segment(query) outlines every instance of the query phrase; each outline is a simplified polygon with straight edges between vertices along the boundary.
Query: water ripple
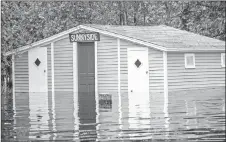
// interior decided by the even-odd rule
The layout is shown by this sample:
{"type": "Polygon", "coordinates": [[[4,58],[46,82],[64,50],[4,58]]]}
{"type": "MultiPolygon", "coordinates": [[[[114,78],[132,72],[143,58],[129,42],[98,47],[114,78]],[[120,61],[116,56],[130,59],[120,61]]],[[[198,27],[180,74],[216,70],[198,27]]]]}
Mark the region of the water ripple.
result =
{"type": "Polygon", "coordinates": [[[14,133],[14,137],[12,139],[17,141],[22,140],[37,140],[84,141],[82,140],[91,141],[160,141],[179,141],[183,140],[196,141],[212,141],[225,140],[225,90],[221,88],[222,89],[212,91],[204,90],[170,93],[168,103],[166,103],[162,94],[150,94],[150,98],[149,103],[141,103],[129,104],[130,100],[128,94],[125,93],[121,95],[121,99],[116,93],[112,95],[111,101],[106,101],[106,103],[102,100],[97,109],[95,104],[99,101],[87,94],[77,94],[70,92],[55,92],[54,97],[52,93],[32,94],[25,93],[16,95],[16,107],[14,115],[14,120],[12,125],[14,133]]]}

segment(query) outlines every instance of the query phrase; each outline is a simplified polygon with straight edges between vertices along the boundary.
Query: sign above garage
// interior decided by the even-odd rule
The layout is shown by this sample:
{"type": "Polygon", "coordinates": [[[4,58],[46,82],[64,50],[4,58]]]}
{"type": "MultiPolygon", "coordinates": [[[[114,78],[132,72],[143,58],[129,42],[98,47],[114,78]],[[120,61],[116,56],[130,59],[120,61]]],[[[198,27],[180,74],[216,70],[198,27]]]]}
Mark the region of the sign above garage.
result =
{"type": "Polygon", "coordinates": [[[99,33],[95,32],[91,32],[93,33],[83,33],[69,34],[70,42],[87,42],[96,41],[100,41],[100,37],[99,33]]]}

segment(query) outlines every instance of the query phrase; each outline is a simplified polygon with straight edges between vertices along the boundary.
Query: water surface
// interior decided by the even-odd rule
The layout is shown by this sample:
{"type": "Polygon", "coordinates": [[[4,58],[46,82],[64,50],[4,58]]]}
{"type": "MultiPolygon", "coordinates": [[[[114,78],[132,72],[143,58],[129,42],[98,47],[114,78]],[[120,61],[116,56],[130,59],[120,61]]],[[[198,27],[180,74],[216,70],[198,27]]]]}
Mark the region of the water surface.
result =
{"type": "Polygon", "coordinates": [[[106,141],[115,140],[119,141],[144,140],[151,140],[155,141],[162,140],[175,141],[187,140],[210,141],[225,140],[225,88],[214,88],[216,89],[185,91],[180,91],[169,93],[168,103],[162,94],[151,93],[148,103],[141,104],[135,103],[137,101],[130,101],[127,93],[122,93],[120,96],[116,93],[111,93],[111,96],[97,98],[96,97],[86,93],[81,93],[77,94],[70,92],[40,93],[17,93],[16,98],[15,109],[13,118],[12,129],[6,129],[3,131],[12,131],[14,136],[9,139],[14,140],[56,140],[81,141],[85,140],[92,141],[106,141]],[[97,105],[97,99],[99,100],[97,105]]]}

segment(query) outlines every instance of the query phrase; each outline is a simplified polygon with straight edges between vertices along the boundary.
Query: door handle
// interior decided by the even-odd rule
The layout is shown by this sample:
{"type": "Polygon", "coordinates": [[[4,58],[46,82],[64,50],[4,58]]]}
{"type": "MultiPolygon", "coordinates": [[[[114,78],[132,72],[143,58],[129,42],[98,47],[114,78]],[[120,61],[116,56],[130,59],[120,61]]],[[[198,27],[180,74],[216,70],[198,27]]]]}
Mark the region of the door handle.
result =
{"type": "Polygon", "coordinates": [[[148,71],[146,71],[146,74],[148,74],[148,71]]]}
{"type": "Polygon", "coordinates": [[[44,70],[44,74],[46,71],[47,70],[44,70]]]}
{"type": "Polygon", "coordinates": [[[130,91],[133,92],[133,90],[130,91]]]}

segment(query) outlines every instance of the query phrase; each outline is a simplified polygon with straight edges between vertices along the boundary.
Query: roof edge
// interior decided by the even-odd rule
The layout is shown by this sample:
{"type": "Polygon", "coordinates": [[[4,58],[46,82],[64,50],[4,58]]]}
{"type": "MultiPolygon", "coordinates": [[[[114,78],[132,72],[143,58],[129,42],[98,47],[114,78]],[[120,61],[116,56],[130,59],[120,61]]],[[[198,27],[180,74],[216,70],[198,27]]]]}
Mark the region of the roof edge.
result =
{"type": "Polygon", "coordinates": [[[79,25],[66,31],[64,31],[55,35],[49,37],[38,41],[30,44],[31,45],[26,45],[12,50],[5,53],[4,56],[7,56],[18,53],[19,52],[23,52],[21,51],[27,50],[31,48],[33,48],[39,45],[44,43],[49,42],[66,34],[70,33],[74,31],[79,30],[81,25],[79,25]]]}
{"type": "Polygon", "coordinates": [[[20,52],[24,52],[32,48],[34,48],[40,45],[44,44],[48,42],[53,42],[58,38],[60,38],[65,35],[78,30],[83,29],[91,31],[98,32],[105,35],[112,36],[116,38],[122,39],[138,44],[150,47],[161,51],[174,52],[205,52],[224,51],[225,53],[225,49],[211,49],[195,50],[195,51],[191,49],[178,49],[176,48],[172,49],[168,49],[165,47],[145,41],[131,37],[126,36],[116,33],[94,27],[90,26],[92,25],[87,25],[83,24],[85,25],[78,25],[75,27],[57,34],[41,40],[33,43],[29,45],[24,46],[14,49],[3,54],[4,56],[8,56],[14,54],[16,54],[20,52]]]}
{"type": "Polygon", "coordinates": [[[201,49],[197,50],[189,49],[181,49],[171,48],[173,49],[168,49],[167,52],[188,52],[192,53],[201,52],[223,52],[221,51],[225,52],[225,49],[201,49]]]}
{"type": "Polygon", "coordinates": [[[5,53],[4,56],[8,56],[14,54],[25,51],[32,48],[36,47],[47,42],[50,42],[57,38],[59,38],[65,35],[78,30],[81,29],[83,29],[98,32],[102,34],[112,36],[118,38],[127,40],[132,42],[135,43],[143,45],[148,46],[155,48],[159,50],[166,51],[166,48],[158,45],[152,44],[152,43],[140,40],[130,37],[125,36],[111,32],[103,30],[86,25],[79,25],[75,27],[63,32],[57,34],[41,40],[30,44],[31,45],[26,45],[12,50],[5,53]]]}
{"type": "Polygon", "coordinates": [[[81,28],[92,31],[98,32],[105,35],[112,36],[117,38],[122,39],[135,43],[140,44],[142,45],[151,47],[157,49],[157,50],[166,51],[166,48],[162,46],[158,45],[145,41],[141,40],[131,37],[126,36],[116,33],[111,32],[104,30],[100,29],[85,25],[81,25],[81,28]]]}

